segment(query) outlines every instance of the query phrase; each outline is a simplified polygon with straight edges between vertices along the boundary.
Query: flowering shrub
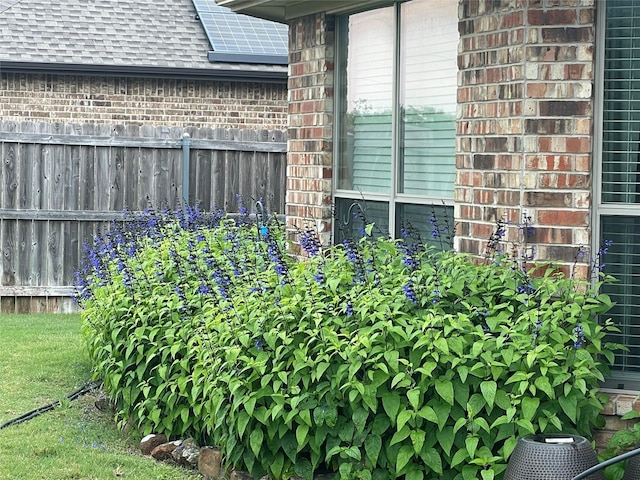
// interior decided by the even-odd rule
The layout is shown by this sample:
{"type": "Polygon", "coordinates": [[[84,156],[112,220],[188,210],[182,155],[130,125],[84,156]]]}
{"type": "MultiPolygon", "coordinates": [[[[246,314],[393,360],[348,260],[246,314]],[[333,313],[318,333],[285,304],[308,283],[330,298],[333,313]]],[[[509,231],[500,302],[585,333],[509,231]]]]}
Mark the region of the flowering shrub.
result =
{"type": "MultiPolygon", "coordinates": [[[[98,239],[78,280],[88,345],[95,367],[109,394],[117,401],[122,418],[131,420],[144,432],[159,431],[170,435],[193,435],[198,441],[222,447],[227,463],[260,476],[266,473],[276,480],[296,475],[309,479],[318,471],[339,471],[343,478],[476,479],[489,480],[500,477],[519,436],[536,433],[569,432],[588,435],[602,407],[596,391],[616,347],[604,341],[609,323],[598,324],[596,317],[610,309],[611,301],[588,283],[564,277],[553,268],[523,269],[522,258],[512,260],[499,252],[506,225],[500,221],[484,262],[424,245],[410,231],[399,241],[373,237],[369,226],[362,239],[346,239],[342,245],[325,249],[311,229],[301,232],[300,243],[310,257],[301,263],[287,256],[283,230],[277,223],[258,226],[249,223],[245,212],[237,221],[192,210],[187,216],[151,215],[132,224],[145,235],[130,234],[127,224],[98,239]]],[[[531,260],[531,249],[525,248],[526,260],[531,260]]]]}

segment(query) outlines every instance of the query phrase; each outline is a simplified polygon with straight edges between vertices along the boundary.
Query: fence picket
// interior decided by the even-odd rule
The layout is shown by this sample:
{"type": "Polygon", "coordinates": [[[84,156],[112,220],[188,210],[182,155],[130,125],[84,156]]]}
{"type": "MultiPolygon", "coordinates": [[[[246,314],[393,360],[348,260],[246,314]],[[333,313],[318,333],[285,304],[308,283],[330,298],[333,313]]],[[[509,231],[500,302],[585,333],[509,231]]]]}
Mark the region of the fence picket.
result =
{"type": "Polygon", "coordinates": [[[146,209],[179,209],[182,199],[182,134],[190,134],[190,203],[198,202],[203,210],[215,206],[237,211],[236,193],[245,196],[247,207],[251,209],[255,200],[262,199],[270,212],[285,213],[286,132],[281,131],[166,127],[18,122],[0,121],[0,251],[2,255],[0,286],[0,312],[37,311],[71,311],[74,303],[69,297],[85,243],[90,242],[94,235],[108,225],[109,220],[120,218],[121,210],[140,211],[146,209]]]}

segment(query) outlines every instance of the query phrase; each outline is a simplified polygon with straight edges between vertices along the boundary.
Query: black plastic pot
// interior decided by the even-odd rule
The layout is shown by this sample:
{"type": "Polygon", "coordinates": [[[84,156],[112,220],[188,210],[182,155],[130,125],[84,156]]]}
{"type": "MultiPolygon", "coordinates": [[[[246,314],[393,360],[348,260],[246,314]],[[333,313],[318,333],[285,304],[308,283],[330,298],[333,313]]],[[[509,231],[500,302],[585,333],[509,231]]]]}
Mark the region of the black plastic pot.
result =
{"type": "MultiPolygon", "coordinates": [[[[592,467],[598,465],[598,459],[596,453],[587,439],[581,436],[564,434],[555,434],[553,435],[532,435],[520,438],[508,462],[504,480],[570,480],[592,467]]],[[[600,470],[588,475],[587,480],[604,480],[604,473],[600,470]]]]}

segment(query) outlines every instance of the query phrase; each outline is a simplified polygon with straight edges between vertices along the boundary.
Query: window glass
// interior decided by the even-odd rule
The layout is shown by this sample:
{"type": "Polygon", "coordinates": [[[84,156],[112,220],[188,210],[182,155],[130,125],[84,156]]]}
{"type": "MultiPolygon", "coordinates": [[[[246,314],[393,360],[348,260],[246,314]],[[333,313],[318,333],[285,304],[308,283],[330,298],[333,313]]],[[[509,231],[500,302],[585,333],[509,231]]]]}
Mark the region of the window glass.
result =
{"type": "MultiPolygon", "coordinates": [[[[339,126],[336,142],[338,149],[336,163],[336,206],[353,201],[340,197],[361,198],[368,203],[386,206],[378,213],[389,215],[386,221],[376,220],[377,225],[384,225],[392,235],[399,236],[401,226],[408,217],[418,219],[434,208],[423,204],[432,203],[452,214],[453,193],[455,174],[455,152],[458,24],[457,3],[449,0],[414,0],[398,3],[393,6],[340,17],[338,21],[338,61],[336,77],[339,126]]],[[[336,241],[342,235],[336,229],[336,241]]]]}
{"type": "Polygon", "coordinates": [[[455,173],[455,135],[457,80],[457,66],[456,57],[458,38],[456,4],[448,0],[422,0],[402,4],[400,91],[402,158],[399,180],[399,192],[404,193],[448,198],[453,196],[455,173]]]}
{"type": "Polygon", "coordinates": [[[344,65],[343,98],[344,105],[342,142],[343,146],[338,174],[338,186],[342,189],[376,192],[389,192],[391,174],[393,78],[394,40],[394,8],[386,8],[347,16],[346,29],[348,36],[348,45],[346,49],[346,61],[344,65]]]}
{"type": "Polygon", "coordinates": [[[335,213],[336,231],[334,243],[341,243],[345,238],[358,239],[364,237],[366,225],[374,223],[374,227],[372,231],[373,236],[378,237],[380,236],[385,238],[389,237],[389,228],[388,217],[389,219],[388,203],[384,202],[371,201],[348,199],[345,198],[341,199],[336,199],[336,211],[335,213]]]}
{"type": "Polygon", "coordinates": [[[452,208],[442,205],[403,204],[399,202],[396,206],[396,218],[400,219],[396,223],[396,227],[395,238],[402,238],[408,236],[412,238],[419,236],[420,243],[433,246],[439,249],[445,250],[451,248],[454,235],[455,235],[455,225],[452,208]]]}
{"type": "Polygon", "coordinates": [[[620,332],[611,336],[611,340],[629,347],[629,351],[617,353],[613,369],[611,386],[622,388],[640,388],[640,337],[640,221],[640,208],[629,208],[640,203],[640,0],[606,1],[606,10],[602,107],[601,200],[599,207],[600,243],[612,242],[606,255],[602,257],[605,272],[617,278],[618,282],[602,287],[615,303],[614,308],[605,315],[613,319],[620,332]]]}
{"type": "Polygon", "coordinates": [[[640,257],[640,217],[618,216],[604,216],[601,221],[601,229],[602,233],[601,244],[605,246],[605,241],[611,242],[606,254],[602,256],[603,270],[617,279],[616,283],[603,286],[604,292],[612,296],[616,304],[605,316],[612,318],[619,330],[619,334],[610,335],[613,342],[625,344],[629,348],[629,352],[618,352],[615,363],[618,370],[640,372],[640,324],[636,313],[640,311],[640,257]]]}
{"type": "Polygon", "coordinates": [[[602,201],[610,203],[640,203],[640,10],[640,2],[607,2],[607,20],[606,24],[603,127],[602,166],[603,173],[602,184],[602,201]]]}

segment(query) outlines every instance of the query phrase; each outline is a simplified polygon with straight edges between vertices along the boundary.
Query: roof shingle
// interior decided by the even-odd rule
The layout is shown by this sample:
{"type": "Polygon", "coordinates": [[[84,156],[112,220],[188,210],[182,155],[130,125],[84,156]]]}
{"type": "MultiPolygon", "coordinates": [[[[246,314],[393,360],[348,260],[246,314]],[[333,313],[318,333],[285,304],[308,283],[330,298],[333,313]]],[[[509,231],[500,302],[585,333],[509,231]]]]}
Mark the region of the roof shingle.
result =
{"type": "Polygon", "coordinates": [[[66,0],[54,2],[47,0],[0,0],[0,69],[3,62],[18,62],[38,64],[57,64],[64,66],[89,67],[94,70],[99,67],[135,67],[138,71],[145,67],[195,71],[216,70],[281,71],[287,67],[267,65],[236,65],[209,62],[208,56],[211,46],[196,13],[192,0],[165,0],[158,2],[135,0],[66,0]]]}

